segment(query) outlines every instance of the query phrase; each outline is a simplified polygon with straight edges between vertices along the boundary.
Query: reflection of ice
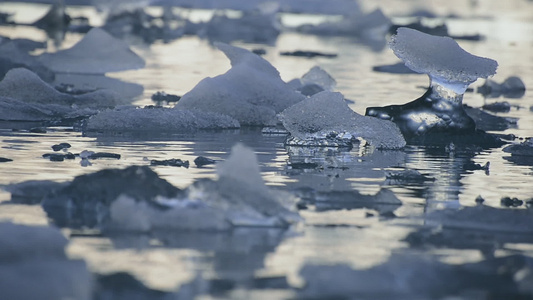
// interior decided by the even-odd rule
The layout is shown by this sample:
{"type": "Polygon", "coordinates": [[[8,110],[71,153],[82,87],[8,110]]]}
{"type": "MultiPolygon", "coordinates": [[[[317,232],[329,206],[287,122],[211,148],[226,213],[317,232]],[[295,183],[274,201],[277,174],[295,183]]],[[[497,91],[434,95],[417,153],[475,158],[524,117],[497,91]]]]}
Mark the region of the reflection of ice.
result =
{"type": "Polygon", "coordinates": [[[275,115],[293,104],[301,100],[305,97],[293,90],[281,79],[278,71],[267,61],[247,50],[220,43],[215,45],[231,60],[232,68],[224,74],[213,78],[205,78],[182,97],[174,108],[181,109],[196,109],[215,112],[228,115],[236,119],[243,125],[274,125],[276,121],[275,115]]]}
{"type": "Polygon", "coordinates": [[[287,227],[301,220],[295,211],[295,199],[289,193],[268,189],[260,175],[255,154],[249,149],[239,144],[233,147],[231,157],[217,167],[218,180],[200,179],[183,191],[178,189],[159,177],[148,167],[131,167],[124,169],[109,169],[76,177],[70,184],[46,196],[42,204],[49,215],[59,226],[76,227],[98,227],[119,230],[144,232],[159,229],[190,230],[227,230],[235,226],[274,227],[287,227]]]}
{"type": "Polygon", "coordinates": [[[450,38],[444,37],[431,36],[409,28],[399,28],[397,35],[393,36],[390,44],[395,54],[405,62],[406,66],[417,72],[429,74],[430,80],[430,87],[426,93],[418,99],[404,105],[394,105],[383,107],[368,107],[366,114],[375,117],[392,121],[396,123],[406,138],[435,133],[460,133],[473,135],[477,133],[474,120],[464,111],[462,104],[463,95],[469,85],[478,78],[485,78],[494,74],[498,64],[493,60],[472,55],[460,48],[457,43],[450,38]]]}
{"type": "Polygon", "coordinates": [[[90,275],[84,262],[77,260],[71,260],[67,258],[64,251],[67,241],[58,229],[48,227],[26,226],[9,223],[0,223],[0,291],[3,299],[91,299],[91,280],[90,275]]]}
{"type": "Polygon", "coordinates": [[[44,53],[39,57],[39,61],[53,71],[63,73],[100,74],[111,72],[142,68],[145,64],[144,60],[132,51],[126,43],[113,37],[100,28],[93,28],[79,42],[69,49],[59,51],[55,53],[44,53]]]}
{"type": "Polygon", "coordinates": [[[312,96],[312,97],[294,105],[285,110],[281,114],[281,120],[286,129],[295,137],[303,141],[305,145],[311,146],[314,144],[319,145],[321,140],[328,139],[338,139],[342,140],[363,139],[376,148],[394,149],[403,147],[406,143],[396,125],[390,122],[362,116],[350,109],[340,93],[322,92],[312,96]]]}
{"type": "Polygon", "coordinates": [[[524,278],[523,274],[530,274],[532,270],[532,263],[530,258],[518,255],[485,260],[474,263],[455,265],[443,263],[435,258],[413,254],[397,254],[391,256],[387,262],[369,269],[357,270],[343,264],[329,265],[307,264],[299,272],[307,284],[298,293],[303,298],[332,298],[395,299],[440,299],[464,295],[468,299],[473,295],[479,295],[498,298],[518,298],[525,297],[530,293],[530,289],[519,289],[518,284],[528,284],[530,279],[524,278]]]}

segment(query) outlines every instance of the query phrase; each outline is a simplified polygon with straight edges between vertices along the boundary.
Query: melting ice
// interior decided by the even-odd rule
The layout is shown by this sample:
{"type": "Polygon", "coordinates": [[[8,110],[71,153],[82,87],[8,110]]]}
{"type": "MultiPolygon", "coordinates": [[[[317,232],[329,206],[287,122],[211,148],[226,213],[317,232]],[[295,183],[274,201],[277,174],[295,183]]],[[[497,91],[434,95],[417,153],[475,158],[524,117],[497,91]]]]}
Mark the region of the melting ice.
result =
{"type": "Polygon", "coordinates": [[[496,73],[497,63],[493,60],[472,55],[465,51],[451,38],[433,36],[408,28],[399,28],[396,35],[392,37],[390,45],[395,54],[404,61],[407,67],[419,73],[429,74],[430,82],[430,87],[426,93],[418,99],[403,105],[393,105],[382,107],[368,107],[365,114],[382,119],[394,121],[407,138],[438,132],[464,133],[471,134],[476,133],[476,126],[474,120],[464,111],[462,103],[463,95],[469,85],[478,78],[486,78],[496,73]]]}

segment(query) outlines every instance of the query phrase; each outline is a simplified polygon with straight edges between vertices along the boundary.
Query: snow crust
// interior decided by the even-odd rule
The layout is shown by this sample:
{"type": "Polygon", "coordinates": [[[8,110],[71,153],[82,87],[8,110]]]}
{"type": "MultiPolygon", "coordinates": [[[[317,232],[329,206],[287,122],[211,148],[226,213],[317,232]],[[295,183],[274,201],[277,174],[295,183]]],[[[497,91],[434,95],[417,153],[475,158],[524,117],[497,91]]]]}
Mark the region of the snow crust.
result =
{"type": "Polygon", "coordinates": [[[467,52],[463,49],[452,39],[448,37],[433,36],[413,29],[402,27],[397,30],[397,34],[393,36],[390,42],[390,47],[396,55],[406,63],[404,64],[415,72],[428,74],[433,80],[437,80],[444,85],[455,85],[461,83],[467,86],[478,78],[486,78],[495,74],[498,64],[494,60],[473,55],[467,52]]]}

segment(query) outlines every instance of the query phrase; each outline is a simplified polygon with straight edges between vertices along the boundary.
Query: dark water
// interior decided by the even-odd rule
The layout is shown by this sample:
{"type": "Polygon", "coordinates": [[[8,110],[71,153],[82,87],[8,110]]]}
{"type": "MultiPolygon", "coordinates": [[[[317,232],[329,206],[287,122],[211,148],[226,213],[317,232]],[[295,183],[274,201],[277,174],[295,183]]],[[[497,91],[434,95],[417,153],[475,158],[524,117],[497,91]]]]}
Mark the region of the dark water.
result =
{"type": "MultiPolygon", "coordinates": [[[[487,206],[499,207],[502,197],[530,199],[533,192],[532,167],[511,162],[501,148],[470,151],[460,148],[450,152],[438,147],[410,146],[400,151],[383,151],[356,147],[349,151],[316,151],[285,147],[283,135],[266,135],[255,129],[245,129],[229,132],[163,136],[85,136],[69,127],[52,127],[44,134],[10,130],[14,127],[29,128],[34,124],[4,124],[0,132],[0,157],[10,157],[14,162],[0,164],[0,185],[32,180],[71,181],[75,176],[103,169],[148,164],[145,158],[162,160],[172,158],[193,161],[198,155],[224,161],[234,143],[242,142],[256,151],[264,180],[273,188],[290,189],[309,186],[321,191],[357,191],[363,194],[375,194],[382,188],[391,189],[404,204],[393,212],[397,218],[384,218],[377,216],[375,207],[334,210],[309,209],[300,211],[306,222],[290,231],[245,229],[222,235],[179,233],[124,236],[112,238],[64,229],[70,240],[68,255],[86,260],[91,271],[102,274],[124,271],[133,275],[149,287],[170,291],[191,280],[199,272],[207,278],[230,278],[239,285],[229,295],[219,297],[250,299],[262,297],[268,299],[291,297],[287,288],[267,289],[251,288],[250,278],[285,276],[294,287],[303,284],[297,272],[307,262],[346,263],[355,268],[369,268],[385,262],[394,253],[430,256],[447,263],[456,264],[481,261],[483,252],[467,247],[413,248],[403,239],[424,222],[421,217],[436,210],[476,205],[475,198],[482,195],[487,206]],[[87,150],[120,153],[121,160],[94,160],[92,166],[82,167],[79,161],[52,162],[42,158],[42,154],[51,152],[51,146],[61,142],[70,142],[72,153],[87,150]],[[387,173],[405,169],[415,169],[435,180],[420,182],[405,182],[386,178],[387,173]],[[490,162],[490,173],[481,170],[465,170],[466,164],[490,162]],[[320,167],[299,169],[288,167],[297,162],[315,163],[320,167]]],[[[341,37],[319,37],[288,32],[280,35],[274,46],[234,43],[247,49],[264,48],[267,53],[264,57],[279,70],[284,80],[300,77],[315,65],[322,67],[337,80],[337,90],[353,101],[352,109],[363,115],[365,107],[404,103],[422,95],[429,81],[425,75],[400,75],[372,72],[372,66],[396,63],[397,59],[387,47],[379,50],[356,39],[341,37]],[[337,58],[304,58],[280,56],[279,51],[310,50],[338,54],[337,58]]],[[[487,37],[481,41],[459,41],[460,45],[470,53],[495,59],[500,65],[493,79],[499,82],[512,75],[519,76],[528,88],[533,85],[533,6],[530,2],[517,0],[500,4],[496,1],[483,2],[477,10],[462,11],[450,3],[434,7],[442,13],[461,13],[462,18],[445,20],[454,35],[479,33],[487,37]]],[[[136,105],[154,104],[149,97],[158,90],[180,95],[190,90],[200,79],[224,73],[230,65],[222,53],[197,37],[185,37],[167,44],[133,45],[133,49],[147,61],[147,67],[141,70],[116,73],[111,76],[144,86],[144,93],[135,100],[136,105]]],[[[521,99],[505,99],[515,106],[507,113],[498,113],[499,116],[519,118],[517,126],[498,133],[529,137],[533,135],[533,95],[528,91],[521,99]]],[[[185,188],[197,178],[215,176],[213,166],[182,168],[157,166],[152,169],[177,187],[185,188]]],[[[0,218],[28,224],[49,224],[41,207],[6,204],[0,208],[0,218]]],[[[533,256],[533,247],[530,243],[508,242],[497,247],[496,257],[518,253],[533,256]]],[[[33,28],[0,28],[0,34],[43,39],[43,34],[33,28]]],[[[20,18],[29,18],[39,12],[39,6],[6,4],[5,8],[17,12],[20,18]]],[[[474,108],[501,99],[485,99],[478,93],[467,93],[463,101],[474,108]]],[[[402,6],[393,1],[380,1],[386,13],[402,13],[402,6]]],[[[322,17],[283,15],[285,22],[315,21],[322,17]]],[[[70,34],[63,45],[67,47],[79,39],[80,35],[70,34]]],[[[77,7],[72,12],[94,14],[91,9],[77,7]]],[[[1,191],[0,201],[9,201],[10,193],[1,191]]],[[[210,12],[198,11],[195,16],[201,18],[210,12]]],[[[471,87],[481,86],[484,81],[480,80],[471,87]]]]}

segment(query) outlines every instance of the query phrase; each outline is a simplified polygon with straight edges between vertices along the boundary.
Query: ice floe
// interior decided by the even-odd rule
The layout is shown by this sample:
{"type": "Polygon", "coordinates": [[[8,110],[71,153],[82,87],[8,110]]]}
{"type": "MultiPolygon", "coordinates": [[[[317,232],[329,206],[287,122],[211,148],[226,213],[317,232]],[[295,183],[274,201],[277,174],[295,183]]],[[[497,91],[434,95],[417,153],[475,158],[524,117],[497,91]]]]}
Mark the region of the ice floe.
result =
{"type": "Polygon", "coordinates": [[[201,130],[228,129],[240,128],[239,122],[229,116],[209,111],[191,110],[180,110],[169,108],[159,107],[147,108],[125,107],[120,107],[116,109],[103,111],[93,116],[87,120],[84,131],[92,133],[103,133],[126,132],[133,133],[137,132],[168,133],[183,133],[201,130]]]}
{"type": "Polygon", "coordinates": [[[324,140],[338,141],[341,144],[348,144],[355,139],[363,139],[371,145],[377,148],[392,149],[397,149],[405,146],[405,141],[398,127],[392,122],[364,116],[358,114],[349,108],[345,101],[341,93],[321,92],[307,99],[296,104],[283,111],[280,115],[280,119],[287,130],[304,145],[315,146],[321,145],[324,140]]]}
{"type": "Polygon", "coordinates": [[[190,91],[185,94],[176,105],[175,109],[195,109],[220,113],[230,116],[239,121],[241,125],[261,126],[266,125],[272,125],[276,123],[276,114],[288,107],[302,100],[304,96],[290,88],[280,77],[279,72],[267,61],[255,54],[247,50],[221,43],[216,43],[217,47],[230,59],[232,68],[224,74],[211,78],[206,78],[201,81],[190,91]]]}
{"type": "Polygon", "coordinates": [[[63,299],[91,299],[91,276],[84,261],[67,259],[64,249],[67,244],[67,240],[58,229],[50,227],[28,226],[4,222],[0,224],[0,274],[0,290],[4,299],[42,299],[46,300],[63,299]]]}
{"type": "Polygon", "coordinates": [[[145,64],[144,60],[132,51],[126,43],[113,37],[102,29],[98,28],[93,28],[76,44],[73,47],[53,53],[45,53],[38,57],[39,61],[54,72],[65,73],[94,74],[104,74],[108,72],[113,72],[134,69],[143,68],[145,64]]]}

